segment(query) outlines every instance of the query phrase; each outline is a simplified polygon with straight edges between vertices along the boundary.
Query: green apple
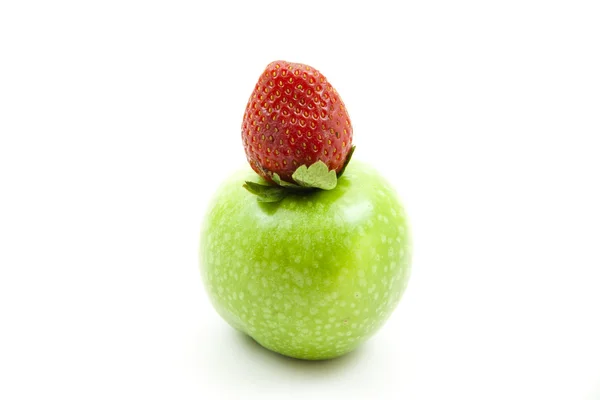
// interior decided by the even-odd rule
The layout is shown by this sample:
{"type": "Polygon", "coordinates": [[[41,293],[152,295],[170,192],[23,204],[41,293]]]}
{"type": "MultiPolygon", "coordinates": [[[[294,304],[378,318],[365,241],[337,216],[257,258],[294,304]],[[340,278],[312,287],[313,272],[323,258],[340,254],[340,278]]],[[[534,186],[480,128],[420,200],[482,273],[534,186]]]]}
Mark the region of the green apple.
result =
{"type": "Polygon", "coordinates": [[[303,359],[330,359],[350,352],[371,336],[383,325],[397,305],[406,287],[410,275],[411,241],[405,212],[394,190],[387,181],[370,166],[353,160],[333,190],[290,195],[276,203],[263,203],[242,187],[244,181],[264,182],[249,168],[234,175],[218,189],[205,218],[201,236],[201,272],[210,298],[218,313],[233,327],[249,335],[264,347],[287,356],[303,359]]]}

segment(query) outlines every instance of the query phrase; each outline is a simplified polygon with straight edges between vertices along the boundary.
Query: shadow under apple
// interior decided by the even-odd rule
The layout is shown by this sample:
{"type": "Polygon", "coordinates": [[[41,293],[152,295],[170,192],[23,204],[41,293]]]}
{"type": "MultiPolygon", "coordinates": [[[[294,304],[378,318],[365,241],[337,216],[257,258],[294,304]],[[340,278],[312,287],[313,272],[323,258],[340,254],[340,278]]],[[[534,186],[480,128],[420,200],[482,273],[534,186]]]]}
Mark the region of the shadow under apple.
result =
{"type": "Polygon", "coordinates": [[[247,352],[247,356],[254,358],[260,363],[287,369],[296,373],[300,372],[308,376],[312,376],[324,378],[342,371],[362,362],[367,358],[368,352],[368,343],[365,343],[353,351],[340,357],[326,360],[306,360],[293,358],[277,353],[265,348],[248,335],[238,331],[234,331],[236,341],[239,343],[243,350],[247,352]]]}

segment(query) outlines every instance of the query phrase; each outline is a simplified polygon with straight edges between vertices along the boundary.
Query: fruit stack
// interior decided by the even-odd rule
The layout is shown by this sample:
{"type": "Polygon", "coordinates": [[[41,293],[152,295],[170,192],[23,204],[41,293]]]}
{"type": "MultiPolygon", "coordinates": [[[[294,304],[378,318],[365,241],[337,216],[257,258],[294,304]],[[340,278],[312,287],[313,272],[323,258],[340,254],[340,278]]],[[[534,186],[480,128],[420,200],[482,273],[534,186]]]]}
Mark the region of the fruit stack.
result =
{"type": "Polygon", "coordinates": [[[210,205],[202,227],[200,250],[202,276],[211,301],[218,312],[230,325],[251,337],[266,348],[289,357],[314,360],[334,358],[350,352],[375,333],[384,323],[396,307],[406,287],[410,275],[411,240],[405,212],[393,188],[374,168],[351,159],[354,150],[352,124],[345,105],[337,91],[319,71],[307,65],[276,60],[268,65],[255,86],[244,113],[241,135],[247,159],[251,168],[236,173],[219,188],[210,205]]]}

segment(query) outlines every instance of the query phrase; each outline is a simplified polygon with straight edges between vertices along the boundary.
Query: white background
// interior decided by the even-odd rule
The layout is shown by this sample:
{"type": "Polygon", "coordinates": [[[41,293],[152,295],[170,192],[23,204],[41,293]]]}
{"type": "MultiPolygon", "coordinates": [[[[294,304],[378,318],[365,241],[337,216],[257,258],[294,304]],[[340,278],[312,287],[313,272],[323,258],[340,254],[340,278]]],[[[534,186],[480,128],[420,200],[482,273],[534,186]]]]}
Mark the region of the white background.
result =
{"type": "Polygon", "coordinates": [[[398,399],[600,399],[600,45],[600,7],[597,1],[419,1],[399,2],[249,1],[245,3],[182,1],[5,1],[0,6],[0,398],[123,399],[331,398],[398,399]],[[353,355],[317,364],[275,356],[233,331],[214,312],[204,292],[198,270],[198,234],[206,205],[217,184],[245,162],[239,131],[246,102],[263,67],[277,59],[307,63],[321,70],[339,91],[353,120],[357,159],[372,163],[396,185],[411,218],[415,243],[412,281],[400,306],[384,328],[353,355]]]}

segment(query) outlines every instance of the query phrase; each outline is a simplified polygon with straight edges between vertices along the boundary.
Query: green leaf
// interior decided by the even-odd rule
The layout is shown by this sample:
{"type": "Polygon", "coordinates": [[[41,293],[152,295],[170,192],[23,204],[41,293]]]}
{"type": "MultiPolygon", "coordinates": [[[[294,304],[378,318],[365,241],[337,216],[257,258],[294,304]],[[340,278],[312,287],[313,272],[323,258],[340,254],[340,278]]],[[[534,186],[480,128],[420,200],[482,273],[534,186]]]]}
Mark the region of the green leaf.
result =
{"type": "Polygon", "coordinates": [[[288,194],[284,188],[276,186],[259,184],[251,181],[246,181],[243,187],[253,194],[258,197],[258,201],[263,202],[279,202],[288,194]]]}
{"type": "MultiPolygon", "coordinates": [[[[280,176],[276,173],[272,173],[271,178],[274,184],[257,183],[250,181],[245,181],[243,187],[253,194],[257,196],[258,201],[271,203],[278,202],[290,194],[297,194],[304,193],[318,189],[329,190],[334,189],[337,185],[337,178],[335,170],[329,170],[326,164],[320,160],[309,166],[303,165],[297,168],[292,177],[296,184],[282,180],[280,176]]],[[[344,165],[346,165],[354,148],[352,148],[344,165]]]]}
{"type": "Polygon", "coordinates": [[[307,187],[318,188],[326,190],[330,190],[336,187],[337,183],[337,178],[334,170],[329,170],[326,164],[319,160],[307,168],[305,165],[300,166],[293,174],[292,177],[300,186],[307,187]]]}
{"type": "Polygon", "coordinates": [[[292,183],[282,180],[281,179],[277,173],[273,173],[272,176],[272,180],[277,184],[282,187],[291,188],[299,190],[306,189],[296,184],[292,183]]]}
{"type": "Polygon", "coordinates": [[[340,178],[343,174],[344,173],[346,168],[350,161],[355,150],[356,146],[352,146],[347,156],[343,166],[341,170],[338,172],[337,177],[338,178],[340,178]]]}

